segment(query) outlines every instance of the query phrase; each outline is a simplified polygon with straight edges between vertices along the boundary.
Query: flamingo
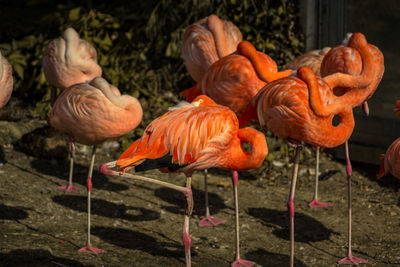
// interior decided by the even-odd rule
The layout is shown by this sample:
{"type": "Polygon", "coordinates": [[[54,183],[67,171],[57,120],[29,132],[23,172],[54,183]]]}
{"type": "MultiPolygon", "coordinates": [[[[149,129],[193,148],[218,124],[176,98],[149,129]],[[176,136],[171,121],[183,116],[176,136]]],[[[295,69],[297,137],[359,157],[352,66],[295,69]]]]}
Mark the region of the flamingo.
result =
{"type": "MultiPolygon", "coordinates": [[[[359,75],[362,69],[362,62],[361,57],[358,51],[348,45],[349,40],[353,34],[348,34],[341,44],[332,48],[327,47],[321,50],[314,50],[298,57],[287,65],[290,68],[296,69],[305,65],[309,66],[315,73],[317,75],[324,77],[337,72],[353,75],[359,75]]],[[[383,56],[379,49],[369,43],[368,45],[374,55],[375,61],[375,66],[377,70],[374,77],[369,85],[365,88],[349,88],[337,87],[333,89],[336,96],[343,96],[342,100],[354,107],[360,105],[364,113],[368,116],[369,112],[367,101],[374,93],[382,77],[384,71],[383,56]]],[[[319,153],[320,147],[316,146],[316,169],[314,197],[308,206],[315,207],[326,207],[331,206],[331,204],[318,201],[318,185],[319,163],[319,153]]]]}
{"type": "Polygon", "coordinates": [[[189,220],[193,207],[193,203],[191,187],[191,176],[194,171],[207,169],[213,167],[231,170],[235,204],[235,214],[236,222],[235,226],[236,256],[232,266],[252,266],[254,262],[241,259],[239,252],[239,229],[238,196],[237,190],[238,176],[237,171],[241,171],[259,167],[266,156],[268,152],[265,136],[260,132],[250,127],[239,129],[238,117],[227,107],[218,105],[207,96],[201,95],[190,104],[185,102],[171,109],[167,113],[153,121],[145,130],[143,136],[132,144],[120,157],[117,161],[105,163],[100,167],[103,174],[110,175],[128,177],[165,186],[179,191],[185,194],[187,203],[184,218],[183,234],[182,238],[185,248],[186,267],[191,265],[191,258],[190,253],[191,239],[189,233],[189,220]],[[133,167],[136,172],[157,168],[166,168],[171,172],[183,172],[186,177],[186,187],[177,186],[172,184],[140,176],[124,173],[133,167]],[[242,144],[247,141],[251,144],[252,149],[249,153],[243,149],[242,144]],[[118,171],[111,171],[111,167],[117,167],[118,171]]]}
{"type": "Polygon", "coordinates": [[[192,101],[198,94],[205,94],[212,98],[216,103],[230,107],[235,113],[240,114],[245,109],[252,98],[265,84],[274,80],[290,75],[293,70],[286,70],[278,73],[276,62],[267,55],[257,51],[251,43],[247,41],[241,41],[237,48],[239,54],[230,55],[222,58],[209,67],[200,82],[193,87],[182,92],[187,101],[192,101]]]}
{"type": "MultiPolygon", "coordinates": [[[[248,41],[241,41],[238,46],[238,50],[246,46],[248,54],[248,58],[241,55],[234,54],[226,56],[220,59],[208,68],[200,82],[193,87],[186,90],[181,93],[185,96],[187,101],[191,101],[200,94],[204,94],[209,96],[217,103],[228,107],[238,114],[240,114],[254,95],[268,82],[291,74],[292,70],[278,72],[276,63],[267,55],[257,51],[248,41]]],[[[210,217],[208,205],[207,190],[205,190],[206,198],[206,217],[200,221],[199,226],[214,226],[225,221],[211,216],[210,217]]],[[[205,174],[205,185],[206,183],[206,172],[205,174]]]]}
{"type": "Polygon", "coordinates": [[[235,52],[238,44],[242,39],[242,35],[239,29],[230,21],[221,20],[218,16],[213,14],[200,20],[186,28],[182,41],[182,55],[187,69],[192,78],[197,82],[199,82],[208,68],[215,62],[221,58],[235,52]]]}
{"type": "MultiPolygon", "coordinates": [[[[69,28],[64,31],[63,37],[53,40],[46,48],[43,57],[42,63],[46,79],[51,87],[51,105],[53,106],[57,96],[57,88],[64,90],[73,85],[93,80],[96,77],[100,77],[102,74],[102,69],[97,63],[97,52],[87,41],[80,39],[78,34],[73,28],[69,28]]],[[[72,138],[71,137],[69,142],[70,160],[70,164],[69,181],[67,185],[57,188],[62,191],[78,193],[78,190],[72,185],[73,165],[75,153],[75,146],[72,138]]]]}
{"type": "Polygon", "coordinates": [[[381,164],[380,169],[378,175],[378,179],[382,177],[388,173],[390,173],[394,176],[400,179],[400,138],[398,138],[390,145],[385,154],[381,154],[381,164]]]}
{"type": "Polygon", "coordinates": [[[338,263],[343,264],[354,264],[363,263],[368,261],[353,256],[351,246],[351,166],[348,154],[347,141],[354,128],[354,119],[351,105],[342,99],[349,92],[371,86],[379,71],[375,68],[376,62],[374,54],[366,40],[364,35],[360,33],[354,33],[348,44],[359,51],[363,61],[363,69],[359,75],[353,75],[341,73],[332,74],[323,78],[317,78],[308,66],[302,67],[297,71],[297,77],[291,76],[270,83],[260,90],[240,117],[240,125],[245,125],[252,119],[256,119],[274,133],[296,147],[296,151],[288,206],[291,229],[290,233],[291,245],[291,267],[294,262],[294,196],[297,176],[299,156],[301,148],[300,142],[304,142],[315,146],[334,147],[346,142],[346,148],[347,164],[346,169],[348,180],[348,255],[338,263]],[[344,96],[335,96],[333,92],[334,87],[343,87],[349,89],[344,96]],[[331,125],[334,115],[339,115],[340,123],[336,126],[331,125]]]}
{"type": "Polygon", "coordinates": [[[310,51],[297,57],[290,62],[286,65],[286,68],[296,70],[303,66],[309,66],[317,76],[321,76],[320,70],[322,61],[326,54],[330,51],[331,47],[325,47],[322,49],[318,49],[310,51]]]}
{"type": "MultiPolygon", "coordinates": [[[[390,145],[385,154],[380,154],[381,160],[381,164],[379,172],[377,177],[379,179],[385,175],[390,172],[391,174],[399,179],[400,179],[400,138],[398,138],[390,145]]],[[[400,100],[397,100],[395,110],[396,114],[400,116],[400,100]]]]}
{"type": "Polygon", "coordinates": [[[0,53],[0,108],[1,108],[6,105],[9,100],[10,99],[13,88],[13,84],[12,69],[11,65],[9,63],[6,58],[2,56],[1,51],[0,53]]]}
{"type": "MultiPolygon", "coordinates": [[[[217,16],[213,14],[187,27],[183,35],[182,44],[182,56],[184,60],[186,68],[193,79],[197,82],[199,82],[208,68],[215,62],[221,58],[235,52],[238,44],[242,39],[242,35],[240,31],[232,22],[222,20],[217,16]]],[[[205,198],[206,216],[199,222],[199,226],[215,226],[227,222],[224,220],[210,215],[208,200],[207,169],[205,169],[204,172],[205,198]]],[[[190,99],[189,102],[193,100],[197,95],[190,99]]]]}
{"type": "Polygon", "coordinates": [[[87,225],[88,223],[87,241],[87,245],[78,251],[80,252],[95,253],[101,253],[105,251],[91,246],[90,239],[90,210],[92,182],[92,174],[95,157],[96,145],[108,139],[118,137],[125,134],[138,126],[142,119],[143,112],[140,103],[136,98],[126,95],[121,95],[118,89],[99,76],[92,80],[94,81],[74,85],[69,88],[64,90],[61,95],[57,98],[48,121],[52,127],[71,136],[79,143],[93,146],[87,182],[88,212],[87,225]]]}

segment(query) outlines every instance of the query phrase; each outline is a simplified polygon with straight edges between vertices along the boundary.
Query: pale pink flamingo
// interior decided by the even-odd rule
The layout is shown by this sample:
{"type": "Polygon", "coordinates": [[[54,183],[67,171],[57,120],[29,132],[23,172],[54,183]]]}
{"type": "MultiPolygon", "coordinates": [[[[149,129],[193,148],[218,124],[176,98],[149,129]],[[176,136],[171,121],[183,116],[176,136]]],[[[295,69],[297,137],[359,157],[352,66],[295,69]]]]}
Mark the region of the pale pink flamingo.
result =
{"type": "Polygon", "coordinates": [[[13,87],[12,67],[6,59],[6,58],[2,56],[0,51],[0,108],[1,108],[6,105],[10,98],[12,93],[13,87]]]}
{"type": "Polygon", "coordinates": [[[96,145],[108,139],[121,136],[136,128],[141,121],[143,112],[140,103],[136,98],[126,95],[121,95],[118,89],[102,78],[98,77],[89,83],[82,83],[74,85],[63,91],[57,99],[54,106],[48,121],[52,127],[71,136],[79,143],[93,146],[90,166],[87,180],[88,202],[88,222],[87,244],[80,252],[97,253],[105,252],[103,250],[92,247],[90,240],[90,220],[91,208],[90,203],[92,184],[92,175],[95,156],[96,145]]]}
{"type": "Polygon", "coordinates": [[[109,175],[127,177],[168,187],[181,192],[186,196],[187,204],[184,217],[183,237],[182,237],[185,248],[186,266],[191,266],[191,258],[190,253],[191,239],[189,233],[189,220],[193,207],[193,203],[191,187],[191,178],[193,171],[202,170],[214,167],[231,170],[234,193],[236,222],[235,226],[236,256],[232,266],[252,266],[254,262],[241,259],[239,251],[239,228],[238,195],[237,191],[238,175],[237,171],[241,171],[259,167],[266,156],[268,152],[265,136],[260,132],[250,127],[240,129],[237,117],[229,108],[215,104],[209,97],[201,95],[191,103],[182,104],[170,109],[167,113],[153,121],[145,130],[143,136],[132,144],[120,157],[117,161],[103,164],[101,168],[102,173],[109,175]],[[183,172],[186,177],[186,188],[157,180],[124,172],[133,168],[137,172],[157,168],[166,168],[171,172],[183,172]],[[241,145],[247,141],[252,146],[251,152],[247,152],[241,145]],[[117,171],[109,170],[113,167],[117,167],[117,171]]]}
{"type": "MultiPolygon", "coordinates": [[[[57,88],[64,90],[73,85],[93,80],[96,77],[100,77],[102,74],[102,69],[97,63],[97,51],[87,41],[80,39],[78,34],[73,28],[69,28],[64,32],[63,36],[51,41],[45,50],[43,57],[42,63],[46,79],[51,87],[51,105],[53,106],[57,96],[57,88]]],[[[75,146],[72,138],[70,137],[69,145],[70,157],[70,161],[69,181],[67,185],[59,187],[59,190],[77,193],[78,191],[72,184],[73,168],[73,164],[75,153],[75,146]]]]}

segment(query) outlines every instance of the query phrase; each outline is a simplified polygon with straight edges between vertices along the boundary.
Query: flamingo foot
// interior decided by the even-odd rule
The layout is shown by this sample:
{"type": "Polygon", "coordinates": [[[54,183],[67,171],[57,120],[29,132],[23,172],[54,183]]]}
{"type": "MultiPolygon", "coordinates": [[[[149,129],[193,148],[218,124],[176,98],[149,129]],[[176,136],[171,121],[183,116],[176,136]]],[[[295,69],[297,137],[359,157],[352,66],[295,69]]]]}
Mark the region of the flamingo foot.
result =
{"type": "Polygon", "coordinates": [[[312,207],[320,207],[324,208],[329,207],[334,205],[330,203],[321,202],[317,199],[313,199],[312,202],[309,203],[309,206],[312,207]]]}
{"type": "Polygon", "coordinates": [[[106,253],[105,252],[105,251],[101,249],[95,248],[90,245],[88,245],[84,247],[79,250],[79,252],[87,253],[92,254],[106,253]]]}
{"type": "Polygon", "coordinates": [[[240,259],[241,258],[237,258],[231,265],[231,267],[249,267],[254,265],[255,263],[256,262],[240,259]]]}
{"type": "Polygon", "coordinates": [[[79,191],[71,184],[66,184],[68,185],[58,187],[57,189],[61,191],[75,193],[79,193],[79,191]]]}
{"type": "Polygon", "coordinates": [[[218,225],[226,222],[226,220],[217,218],[212,216],[208,215],[199,222],[199,226],[201,227],[208,226],[216,226],[218,225]]]}
{"type": "Polygon", "coordinates": [[[344,258],[338,262],[339,264],[354,265],[352,264],[357,265],[361,263],[367,263],[368,261],[361,258],[359,258],[351,255],[349,256],[344,258]]]}

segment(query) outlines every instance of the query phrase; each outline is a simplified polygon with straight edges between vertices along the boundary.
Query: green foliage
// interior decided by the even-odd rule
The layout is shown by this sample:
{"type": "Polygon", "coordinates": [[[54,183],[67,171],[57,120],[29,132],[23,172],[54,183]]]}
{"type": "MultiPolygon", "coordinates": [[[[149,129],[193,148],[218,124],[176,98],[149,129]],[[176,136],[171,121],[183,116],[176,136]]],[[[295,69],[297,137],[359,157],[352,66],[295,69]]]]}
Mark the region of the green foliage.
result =
{"type": "Polygon", "coordinates": [[[245,40],[249,40],[260,50],[268,54],[282,66],[303,50],[303,38],[298,29],[296,2],[287,0],[273,1],[244,0],[240,1],[231,0],[177,1],[170,0],[150,1],[117,1],[111,5],[106,1],[96,1],[96,10],[92,5],[92,1],[64,1],[40,0],[32,0],[20,10],[28,10],[27,17],[33,21],[23,26],[14,23],[16,29],[24,29],[22,38],[9,27],[6,36],[19,39],[0,39],[0,50],[13,66],[15,83],[13,95],[36,107],[36,115],[45,120],[50,110],[50,89],[46,81],[41,64],[41,59],[44,49],[51,40],[59,37],[66,28],[73,27],[79,32],[80,37],[91,43],[97,50],[99,62],[103,70],[104,77],[124,93],[137,97],[144,108],[144,121],[138,129],[120,139],[124,149],[137,137],[141,135],[144,128],[149,122],[166,111],[169,106],[176,104],[179,100],[178,93],[194,84],[186,70],[181,55],[181,38],[185,28],[192,23],[212,13],[216,14],[223,19],[232,21],[241,30],[245,40]],[[47,14],[41,14],[38,10],[44,10],[47,14]],[[38,14],[32,19],[30,14],[38,14]]]}

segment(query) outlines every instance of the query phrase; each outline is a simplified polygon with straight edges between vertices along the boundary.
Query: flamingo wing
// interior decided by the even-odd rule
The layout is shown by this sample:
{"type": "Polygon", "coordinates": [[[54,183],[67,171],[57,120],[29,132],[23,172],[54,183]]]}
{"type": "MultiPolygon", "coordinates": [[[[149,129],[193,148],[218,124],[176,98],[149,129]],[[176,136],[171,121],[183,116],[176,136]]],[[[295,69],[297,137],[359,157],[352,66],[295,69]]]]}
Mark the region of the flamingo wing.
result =
{"type": "Polygon", "coordinates": [[[216,168],[219,162],[211,160],[218,157],[221,152],[225,150],[238,130],[238,122],[234,113],[224,106],[213,105],[198,107],[189,104],[178,109],[173,109],[162,116],[153,121],[146,129],[143,136],[138,140],[134,142],[128,150],[121,155],[117,162],[120,171],[125,171],[151,160],[157,160],[159,164],[156,168],[167,167],[171,164],[178,164],[182,170],[207,168],[209,164],[214,164],[216,168]]]}

